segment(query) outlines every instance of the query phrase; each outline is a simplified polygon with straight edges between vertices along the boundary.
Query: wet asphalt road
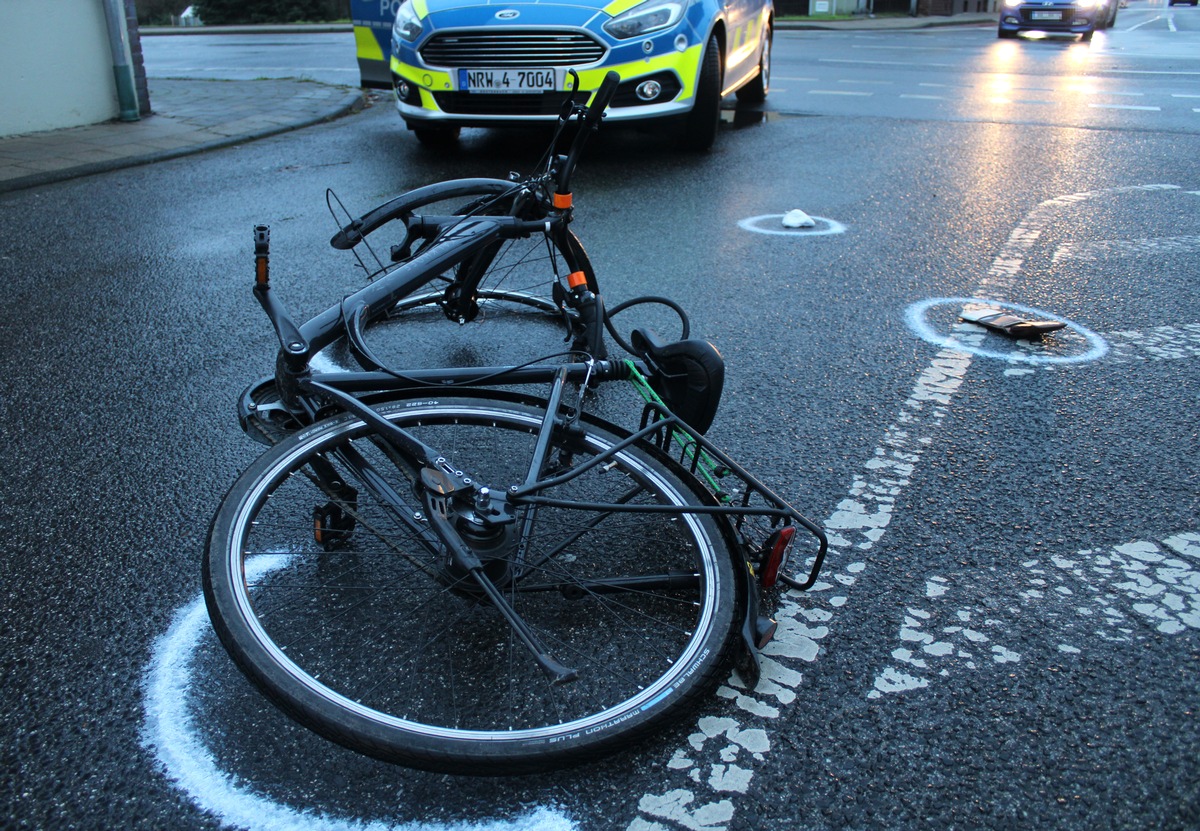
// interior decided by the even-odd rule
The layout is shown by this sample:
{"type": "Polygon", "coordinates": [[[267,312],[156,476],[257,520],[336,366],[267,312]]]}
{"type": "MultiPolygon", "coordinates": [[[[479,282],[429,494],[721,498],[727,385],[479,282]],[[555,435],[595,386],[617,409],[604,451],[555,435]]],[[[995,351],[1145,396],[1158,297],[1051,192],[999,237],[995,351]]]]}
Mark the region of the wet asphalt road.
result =
{"type": "Polygon", "coordinates": [[[682,159],[649,137],[610,130],[577,176],[578,226],[610,302],[645,292],[679,297],[726,358],[729,378],[714,438],[836,536],[824,586],[807,598],[780,600],[788,653],[772,686],[753,694],[727,687],[702,715],[609,762],[534,778],[479,780],[421,774],[364,760],[297,729],[247,687],[206,628],[198,605],[200,556],[207,522],[232,478],[256,453],[232,417],[236,393],[271,366],[273,337],[250,295],[252,225],[272,224],[272,274],[291,309],[314,314],[359,283],[345,256],[328,248],[327,187],[360,209],[436,177],[497,174],[530,165],[533,137],[472,134],[462,156],[422,154],[382,105],[343,121],[233,149],[0,197],[0,258],[9,311],[0,324],[0,457],[4,466],[0,644],[5,825],[28,828],[365,828],[431,822],[447,827],[616,828],[1195,828],[1200,822],[1200,440],[1195,413],[1200,381],[1200,146],[1195,135],[847,117],[780,117],[723,135],[712,156],[682,159]],[[971,332],[948,354],[929,340],[950,334],[960,297],[1003,297],[1069,320],[1073,327],[1034,350],[971,332]],[[845,233],[797,238],[749,233],[738,221],[796,207],[845,225],[845,233]]]}

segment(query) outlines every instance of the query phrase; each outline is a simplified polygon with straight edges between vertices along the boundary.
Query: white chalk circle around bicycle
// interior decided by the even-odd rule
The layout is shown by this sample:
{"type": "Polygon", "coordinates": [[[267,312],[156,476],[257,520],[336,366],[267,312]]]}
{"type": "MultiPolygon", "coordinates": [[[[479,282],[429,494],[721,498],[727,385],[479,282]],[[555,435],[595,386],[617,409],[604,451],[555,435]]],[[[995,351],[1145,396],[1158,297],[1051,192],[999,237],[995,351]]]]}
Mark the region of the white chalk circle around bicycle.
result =
{"type": "Polygon", "coordinates": [[[905,318],[910,330],[923,340],[938,347],[947,348],[981,357],[1016,363],[1040,365],[1075,364],[1098,360],[1108,353],[1109,345],[1104,338],[1079,324],[1065,318],[1040,309],[1006,301],[997,301],[978,298],[945,297],[929,299],[912,304],[906,309],[905,318]],[[1086,350],[1075,354],[1063,355],[1014,352],[1005,352],[981,347],[938,332],[928,321],[927,316],[931,309],[949,305],[999,307],[1006,310],[1023,313],[1038,319],[1054,320],[1065,324],[1067,330],[1082,338],[1087,346],[1086,350]]]}
{"type": "MultiPolygon", "coordinates": [[[[212,751],[204,744],[189,706],[189,690],[193,684],[193,656],[211,629],[202,595],[178,610],[169,630],[156,641],[144,682],[144,706],[143,745],[152,752],[167,775],[198,807],[215,815],[224,824],[254,831],[276,829],[295,831],[496,831],[571,831],[577,825],[546,806],[512,819],[453,823],[398,823],[331,816],[316,809],[303,810],[277,803],[247,787],[244,781],[220,769],[212,751]]],[[[246,576],[254,580],[286,564],[288,555],[261,555],[251,562],[246,576]]]]}
{"type": "Polygon", "coordinates": [[[743,219],[738,221],[738,226],[744,230],[762,234],[793,237],[807,237],[840,234],[846,232],[846,226],[831,219],[815,216],[810,217],[816,224],[810,228],[787,228],[782,225],[784,214],[767,214],[743,219]]]}

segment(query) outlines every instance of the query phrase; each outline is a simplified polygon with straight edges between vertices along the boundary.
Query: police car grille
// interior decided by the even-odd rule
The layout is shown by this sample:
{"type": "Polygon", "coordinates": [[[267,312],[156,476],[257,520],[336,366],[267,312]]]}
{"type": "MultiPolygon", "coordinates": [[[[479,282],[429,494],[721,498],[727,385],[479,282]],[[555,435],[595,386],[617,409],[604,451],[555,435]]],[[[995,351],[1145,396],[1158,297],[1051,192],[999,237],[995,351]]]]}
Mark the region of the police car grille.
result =
{"type": "MultiPolygon", "coordinates": [[[[501,116],[550,116],[559,114],[567,96],[566,92],[549,92],[525,94],[490,94],[455,92],[434,92],[434,98],[442,112],[460,115],[501,116]]],[[[587,98],[586,94],[580,93],[578,97],[581,102],[587,98]]]]}
{"type": "Polygon", "coordinates": [[[576,32],[514,31],[498,33],[490,31],[485,33],[448,33],[436,35],[421,48],[421,56],[430,66],[461,67],[533,67],[574,66],[592,63],[601,59],[605,51],[602,45],[585,34],[576,32]]]}

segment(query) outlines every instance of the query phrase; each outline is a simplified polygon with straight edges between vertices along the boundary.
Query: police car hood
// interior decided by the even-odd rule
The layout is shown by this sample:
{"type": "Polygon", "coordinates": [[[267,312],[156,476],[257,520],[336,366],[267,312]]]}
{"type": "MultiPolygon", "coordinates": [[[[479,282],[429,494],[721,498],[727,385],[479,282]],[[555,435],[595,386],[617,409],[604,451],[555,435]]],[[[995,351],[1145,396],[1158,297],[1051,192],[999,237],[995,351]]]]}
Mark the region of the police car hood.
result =
{"type": "Polygon", "coordinates": [[[601,10],[612,4],[614,0],[570,0],[566,2],[506,2],[498,0],[426,0],[426,19],[438,29],[465,27],[494,27],[527,28],[533,26],[561,26],[580,27],[595,19],[598,14],[607,19],[601,10]]]}

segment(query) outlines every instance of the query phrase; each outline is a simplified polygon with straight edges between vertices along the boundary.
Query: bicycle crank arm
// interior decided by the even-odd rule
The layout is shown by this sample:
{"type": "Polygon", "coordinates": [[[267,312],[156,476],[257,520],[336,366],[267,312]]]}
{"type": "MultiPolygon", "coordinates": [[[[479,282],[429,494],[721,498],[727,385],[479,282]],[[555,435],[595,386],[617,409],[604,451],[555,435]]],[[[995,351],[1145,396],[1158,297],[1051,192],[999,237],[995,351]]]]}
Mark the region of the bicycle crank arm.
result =
{"type": "Polygon", "coordinates": [[[482,562],[461,540],[447,519],[439,514],[432,506],[430,495],[426,493],[429,520],[437,534],[450,549],[450,556],[454,566],[468,572],[494,606],[499,611],[515,634],[554,685],[569,683],[578,679],[578,671],[563,664],[553,657],[541,642],[537,635],[512,606],[504,595],[485,572],[482,562]]]}

